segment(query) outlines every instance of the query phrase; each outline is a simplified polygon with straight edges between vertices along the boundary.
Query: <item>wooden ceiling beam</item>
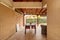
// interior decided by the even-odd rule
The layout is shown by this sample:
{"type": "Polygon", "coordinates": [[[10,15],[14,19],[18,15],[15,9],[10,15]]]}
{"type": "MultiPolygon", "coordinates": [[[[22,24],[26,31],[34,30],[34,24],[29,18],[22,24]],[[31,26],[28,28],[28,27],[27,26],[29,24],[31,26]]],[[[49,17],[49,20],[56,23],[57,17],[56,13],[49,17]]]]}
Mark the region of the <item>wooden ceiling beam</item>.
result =
{"type": "Polygon", "coordinates": [[[31,15],[29,14],[36,15],[47,15],[47,9],[42,8],[44,9],[34,8],[16,8],[18,11],[17,12],[21,11],[19,12],[23,12],[22,13],[27,15],[27,14],[31,15]]]}

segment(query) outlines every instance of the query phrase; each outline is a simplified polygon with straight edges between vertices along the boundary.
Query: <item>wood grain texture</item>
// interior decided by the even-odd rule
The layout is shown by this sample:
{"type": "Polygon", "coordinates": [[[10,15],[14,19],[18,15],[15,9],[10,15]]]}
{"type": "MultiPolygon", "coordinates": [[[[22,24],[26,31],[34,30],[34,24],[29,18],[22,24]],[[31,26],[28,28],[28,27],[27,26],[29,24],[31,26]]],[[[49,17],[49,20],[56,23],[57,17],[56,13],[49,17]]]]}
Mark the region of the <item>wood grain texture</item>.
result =
{"type": "Polygon", "coordinates": [[[19,13],[22,12],[23,14],[27,14],[38,15],[47,16],[47,8],[16,8],[15,11],[19,13]]]}
{"type": "MultiPolygon", "coordinates": [[[[23,30],[18,32],[8,39],[9,40],[47,40],[46,37],[47,36],[42,35],[41,32],[41,27],[37,27],[36,32],[36,33],[35,35],[34,29],[27,29],[26,35],[25,33],[25,29],[22,28],[23,30]]],[[[21,28],[19,29],[21,30],[21,28]]]]}

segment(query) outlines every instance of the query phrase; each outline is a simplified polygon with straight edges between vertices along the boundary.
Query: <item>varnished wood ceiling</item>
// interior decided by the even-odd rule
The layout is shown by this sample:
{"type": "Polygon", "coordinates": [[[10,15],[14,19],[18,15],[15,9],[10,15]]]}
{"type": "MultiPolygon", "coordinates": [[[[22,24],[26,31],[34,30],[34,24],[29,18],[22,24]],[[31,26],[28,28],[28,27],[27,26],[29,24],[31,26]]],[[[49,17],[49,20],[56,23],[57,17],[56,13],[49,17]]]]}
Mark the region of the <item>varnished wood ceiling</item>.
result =
{"type": "Polygon", "coordinates": [[[12,0],[15,2],[42,2],[42,0],[12,0]]]}
{"type": "Polygon", "coordinates": [[[15,11],[19,13],[25,14],[29,14],[30,16],[30,14],[35,15],[47,15],[47,9],[45,8],[40,9],[42,8],[16,8],[15,11]]]}

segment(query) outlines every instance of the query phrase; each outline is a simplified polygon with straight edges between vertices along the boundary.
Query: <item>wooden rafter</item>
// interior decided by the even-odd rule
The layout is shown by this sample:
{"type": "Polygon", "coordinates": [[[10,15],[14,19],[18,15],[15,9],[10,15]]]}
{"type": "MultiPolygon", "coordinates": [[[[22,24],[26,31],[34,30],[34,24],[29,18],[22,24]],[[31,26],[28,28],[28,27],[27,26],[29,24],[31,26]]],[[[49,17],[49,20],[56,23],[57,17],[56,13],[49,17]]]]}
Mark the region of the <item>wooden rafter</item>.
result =
{"type": "Polygon", "coordinates": [[[20,12],[18,11],[22,12],[24,14],[29,14],[40,15],[47,15],[47,9],[45,8],[40,9],[42,8],[16,8],[16,10],[19,10],[16,12],[20,12]]]}

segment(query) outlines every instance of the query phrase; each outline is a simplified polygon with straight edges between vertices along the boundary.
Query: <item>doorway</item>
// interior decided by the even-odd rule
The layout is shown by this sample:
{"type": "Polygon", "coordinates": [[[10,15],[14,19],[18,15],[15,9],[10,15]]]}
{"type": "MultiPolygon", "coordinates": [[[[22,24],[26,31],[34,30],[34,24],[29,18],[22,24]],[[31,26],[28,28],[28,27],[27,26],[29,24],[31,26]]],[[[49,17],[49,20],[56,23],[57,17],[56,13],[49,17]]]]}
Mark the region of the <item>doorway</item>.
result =
{"type": "MultiPolygon", "coordinates": [[[[47,15],[46,11],[48,11],[46,9],[36,8],[21,8],[16,10],[20,10],[20,14],[23,15],[24,15],[23,18],[24,30],[19,33],[23,35],[22,37],[23,37],[26,39],[30,38],[30,40],[32,39],[32,40],[36,39],[37,40],[45,40],[46,39],[47,31],[47,15]],[[36,26],[36,32],[35,34],[35,29],[31,29],[29,28],[30,26],[27,27],[26,30],[26,35],[25,32],[25,25],[34,25],[36,26]],[[27,38],[25,38],[25,37],[26,37],[27,38]]],[[[33,28],[34,28],[34,27],[33,26],[33,28]]]]}

